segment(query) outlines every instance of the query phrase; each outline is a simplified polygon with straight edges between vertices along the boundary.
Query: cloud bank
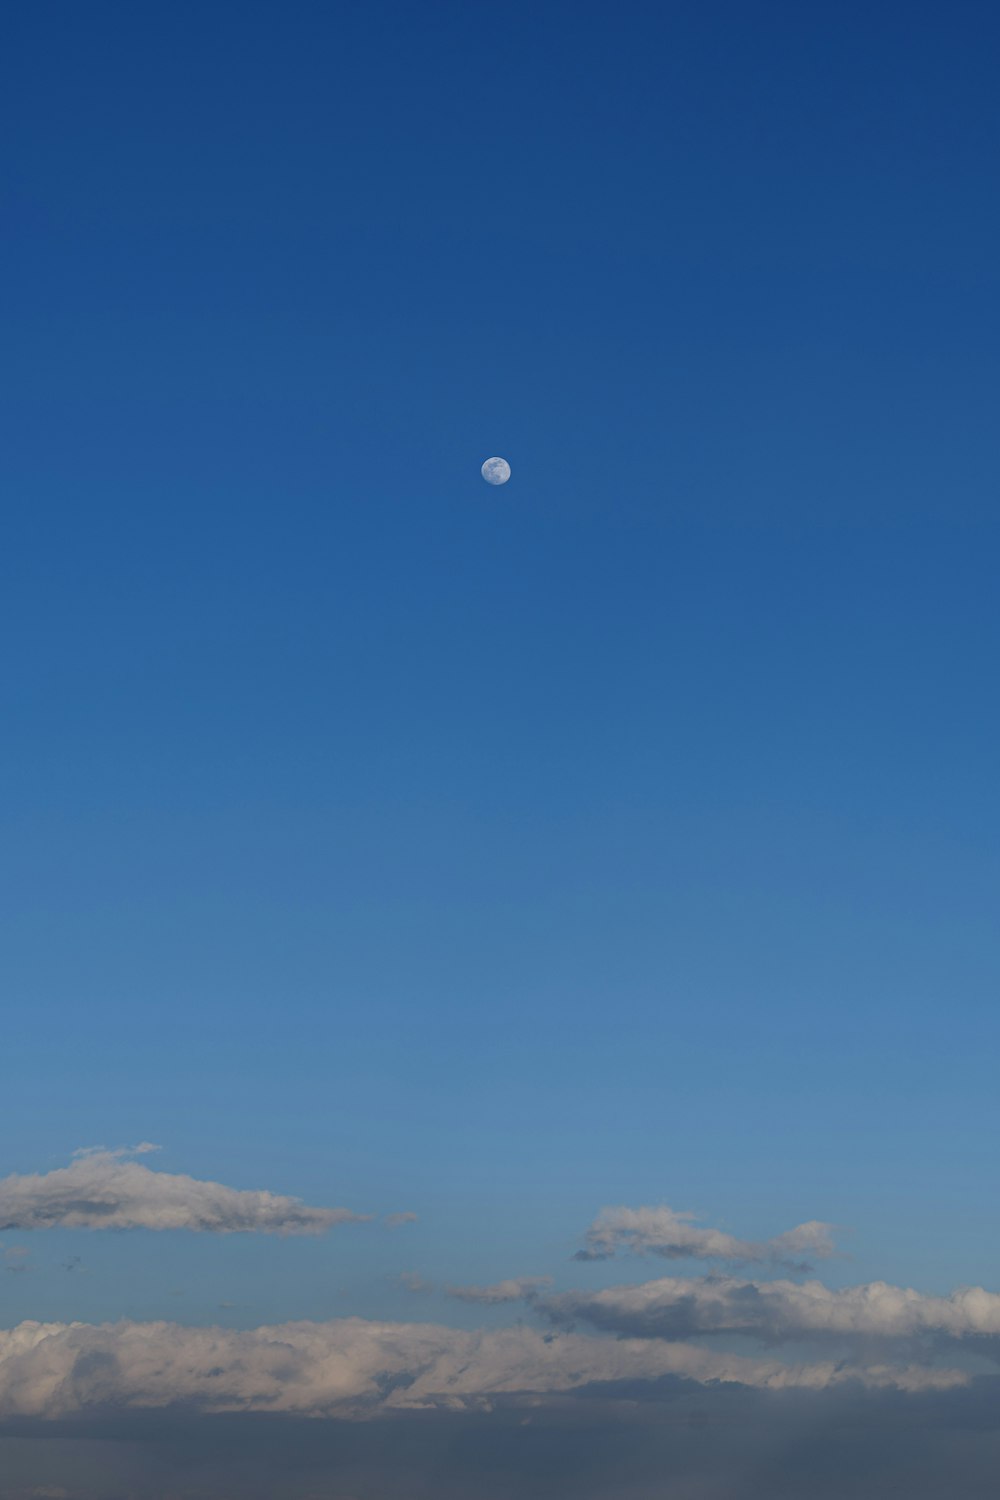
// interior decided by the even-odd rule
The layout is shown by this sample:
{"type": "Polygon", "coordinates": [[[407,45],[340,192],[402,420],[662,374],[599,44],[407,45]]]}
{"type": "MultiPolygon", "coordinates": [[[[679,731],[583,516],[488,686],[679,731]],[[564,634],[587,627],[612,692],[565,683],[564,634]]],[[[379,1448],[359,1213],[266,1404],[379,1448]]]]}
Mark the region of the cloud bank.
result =
{"type": "Polygon", "coordinates": [[[879,1282],[834,1290],[819,1282],[762,1281],[716,1276],[698,1279],[662,1278],[639,1285],[615,1287],[592,1293],[569,1292],[547,1297],[536,1305],[557,1324],[581,1323],[626,1337],[684,1338],[707,1334],[745,1334],[771,1344],[818,1337],[861,1339],[922,1339],[934,1342],[1000,1338],[1000,1295],[978,1288],[961,1288],[944,1297],[928,1296],[914,1290],[879,1282]]]}
{"type": "Polygon", "coordinates": [[[526,1327],[471,1332],[432,1324],[383,1323],[352,1318],[322,1323],[300,1322],[241,1331],[158,1322],[97,1325],[24,1323],[0,1334],[0,1418],[58,1418],[117,1409],[182,1407],[190,1413],[269,1412],[301,1416],[371,1417],[426,1409],[485,1410],[498,1398],[523,1398],[529,1403],[599,1387],[605,1396],[671,1377],[710,1386],[720,1382],[767,1390],[826,1390],[846,1383],[913,1392],[954,1388],[969,1383],[963,1371],[909,1364],[850,1365],[840,1359],[790,1364],[774,1358],[751,1358],[658,1339],[609,1339],[569,1333],[546,1334],[526,1327]]]}
{"type": "Polygon", "coordinates": [[[100,1148],[78,1153],[70,1166],[44,1174],[12,1175],[0,1180],[0,1232],[55,1228],[182,1230],[211,1233],[321,1234],[335,1225],[369,1218],[344,1208],[311,1207],[294,1198],[263,1191],[246,1191],[184,1175],[151,1170],[133,1157],[157,1149],[145,1142],[138,1148],[110,1150],[100,1148]]]}
{"type": "Polygon", "coordinates": [[[695,1214],[666,1206],[631,1208],[622,1206],[604,1208],[587,1231],[585,1245],[574,1257],[581,1261],[609,1259],[623,1249],[639,1255],[651,1254],[670,1259],[690,1258],[736,1262],[772,1262],[802,1266],[813,1260],[828,1258],[836,1253],[832,1237],[833,1226],[819,1221],[809,1221],[766,1241],[758,1242],[741,1239],[723,1231],[699,1225],[695,1214]]]}

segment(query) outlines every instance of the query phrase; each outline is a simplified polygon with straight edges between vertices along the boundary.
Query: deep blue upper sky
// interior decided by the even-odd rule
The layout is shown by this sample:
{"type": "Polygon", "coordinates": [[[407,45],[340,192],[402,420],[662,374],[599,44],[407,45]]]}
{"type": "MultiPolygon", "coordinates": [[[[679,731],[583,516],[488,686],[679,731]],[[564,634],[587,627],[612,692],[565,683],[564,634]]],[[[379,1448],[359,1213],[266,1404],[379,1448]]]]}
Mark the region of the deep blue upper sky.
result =
{"type": "Polygon", "coordinates": [[[992,4],[924,5],[174,4],[23,5],[7,15],[0,82],[4,150],[2,668],[2,1171],[48,1170],[78,1145],[163,1140],[164,1167],[362,1208],[418,1210],[422,1223],[388,1238],[308,1242],[86,1243],[92,1278],[7,1278],[13,1315],[178,1315],[168,1295],[196,1283],[206,1309],[245,1281],[247,1318],[397,1310],[383,1278],[406,1265],[470,1280],[560,1268],[601,1204],[669,1201],[762,1236],[812,1216],[855,1226],[848,1280],[874,1274],[935,1286],[995,1278],[996,1195],[984,1195],[997,1133],[998,672],[1000,135],[995,97],[999,18],[992,4]],[[514,467],[505,489],[484,486],[478,466],[496,452],[514,467]]]}

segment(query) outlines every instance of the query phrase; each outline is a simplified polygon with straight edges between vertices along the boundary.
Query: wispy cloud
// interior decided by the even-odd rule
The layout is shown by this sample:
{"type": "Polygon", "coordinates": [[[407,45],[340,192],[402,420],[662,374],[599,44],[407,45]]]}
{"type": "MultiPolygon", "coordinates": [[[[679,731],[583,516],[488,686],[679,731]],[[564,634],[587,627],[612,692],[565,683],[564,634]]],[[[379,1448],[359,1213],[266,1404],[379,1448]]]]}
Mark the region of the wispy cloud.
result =
{"type": "Polygon", "coordinates": [[[641,1255],[650,1254],[669,1259],[688,1258],[737,1262],[771,1262],[805,1267],[813,1260],[827,1258],[836,1253],[832,1235],[834,1226],[818,1221],[809,1221],[765,1241],[744,1240],[716,1228],[702,1227],[694,1213],[675,1210],[667,1206],[630,1208],[622,1206],[604,1208],[587,1231],[585,1246],[575,1254],[576,1260],[606,1260],[622,1250],[641,1255]]]}
{"type": "Polygon", "coordinates": [[[421,1273],[414,1271],[403,1271],[396,1277],[397,1282],[408,1291],[416,1295],[424,1295],[434,1290],[434,1283],[424,1277],[421,1273]]]}
{"type": "Polygon", "coordinates": [[[30,1253],[26,1246],[0,1246],[0,1263],[7,1272],[16,1274],[25,1272],[28,1268],[30,1261],[30,1253]]]}
{"type": "Polygon", "coordinates": [[[384,1216],[384,1223],[388,1228],[393,1229],[418,1221],[418,1216],[415,1212],[409,1211],[404,1211],[400,1212],[395,1212],[384,1216]]]}
{"type": "Polygon", "coordinates": [[[340,1207],[310,1207],[298,1199],[265,1191],[247,1191],[184,1175],[152,1170],[133,1157],[158,1149],[145,1142],[137,1148],[94,1148],[76,1153],[70,1165],[44,1174],[12,1175],[0,1180],[0,1231],[55,1228],[183,1230],[212,1233],[320,1234],[336,1225],[370,1218],[340,1207]]]}
{"type": "Polygon", "coordinates": [[[552,1278],[544,1276],[535,1276],[506,1279],[494,1284],[485,1286],[450,1286],[445,1289],[449,1296],[463,1301],[487,1305],[505,1304],[520,1301],[531,1301],[543,1287],[551,1285],[552,1278]]]}

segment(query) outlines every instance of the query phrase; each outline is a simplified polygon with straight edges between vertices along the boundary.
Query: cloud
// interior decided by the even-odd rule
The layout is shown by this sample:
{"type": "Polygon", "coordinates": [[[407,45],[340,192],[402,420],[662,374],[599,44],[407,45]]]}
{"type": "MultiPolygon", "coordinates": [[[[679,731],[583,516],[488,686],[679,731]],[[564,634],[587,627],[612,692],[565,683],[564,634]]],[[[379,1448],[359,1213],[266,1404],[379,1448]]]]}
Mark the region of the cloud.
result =
{"type": "Polygon", "coordinates": [[[188,1412],[268,1412],[310,1416],[369,1417],[424,1409],[481,1410],[497,1399],[563,1397],[599,1386],[605,1395],[671,1377],[708,1385],[724,1381],[766,1390],[823,1390],[846,1383],[915,1392],[964,1386],[970,1378],[964,1372],[919,1365],[851,1365],[841,1360],[794,1363],[738,1355],[655,1339],[611,1339],[518,1327],[492,1331],[467,1331],[430,1324],[383,1323],[351,1318],[322,1323],[302,1322],[243,1330],[126,1321],[103,1325],[24,1323],[0,1334],[0,1418],[62,1418],[89,1412],[183,1406],[188,1412]]]}
{"type": "Polygon", "coordinates": [[[604,1208],[587,1231],[585,1247],[576,1253],[575,1259],[584,1261],[609,1259],[622,1249],[637,1254],[653,1254],[670,1259],[691,1258],[746,1262],[772,1261],[787,1264],[798,1264],[835,1255],[831,1225],[812,1220],[766,1241],[758,1242],[740,1239],[719,1229],[700,1227],[695,1214],[685,1211],[676,1211],[667,1206],[631,1208],[623,1207],[604,1208]]]}
{"type": "Polygon", "coordinates": [[[580,1322],[621,1336],[677,1339],[707,1334],[748,1335],[770,1344],[820,1337],[856,1339],[924,1339],[934,1342],[1000,1338],[1000,1295],[978,1288],[959,1289],[944,1297],[928,1296],[911,1289],[878,1282],[834,1290],[814,1280],[802,1284],[787,1280],[761,1281],[715,1276],[698,1279],[662,1278],[639,1285],[615,1287],[591,1293],[569,1292],[547,1297],[536,1305],[554,1324],[565,1325],[580,1322]]]}
{"type": "Polygon", "coordinates": [[[117,1157],[133,1157],[158,1152],[164,1149],[161,1145],[147,1141],[143,1141],[131,1146],[124,1146],[112,1148],[102,1145],[78,1148],[70,1154],[74,1159],[95,1156],[111,1155],[117,1157]]]}
{"type": "Polygon", "coordinates": [[[506,1279],[490,1286],[450,1286],[445,1289],[449,1296],[468,1302],[490,1305],[500,1304],[526,1300],[530,1301],[538,1295],[540,1288],[551,1285],[552,1277],[536,1276],[506,1279]]]}
{"type": "Polygon", "coordinates": [[[387,1227],[391,1228],[396,1228],[410,1223],[414,1223],[418,1221],[418,1215],[410,1211],[390,1213],[384,1217],[384,1222],[387,1227]]]}
{"type": "Polygon", "coordinates": [[[322,1233],[335,1225],[369,1218],[344,1208],[309,1207],[297,1199],[264,1191],[246,1191],[183,1175],[154,1171],[130,1157],[158,1149],[144,1142],[137,1148],[95,1148],[75,1153],[71,1166],[36,1175],[12,1175],[0,1180],[0,1231],[54,1228],[184,1230],[215,1233],[255,1232],[286,1235],[322,1233]]]}
{"type": "Polygon", "coordinates": [[[424,1278],[421,1273],[414,1271],[402,1271],[397,1278],[397,1282],[410,1292],[416,1294],[425,1294],[434,1290],[434,1283],[424,1278]]]}

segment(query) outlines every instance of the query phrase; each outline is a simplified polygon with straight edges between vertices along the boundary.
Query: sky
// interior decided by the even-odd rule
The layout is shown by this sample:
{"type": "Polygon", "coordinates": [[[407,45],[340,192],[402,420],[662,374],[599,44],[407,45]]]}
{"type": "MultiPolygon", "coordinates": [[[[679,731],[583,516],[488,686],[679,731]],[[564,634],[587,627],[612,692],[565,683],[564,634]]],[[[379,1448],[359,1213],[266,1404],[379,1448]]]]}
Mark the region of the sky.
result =
{"type": "Polygon", "coordinates": [[[1000,1456],[996,1166],[1000,859],[997,373],[1000,365],[997,14],[990,4],[599,4],[315,3],[43,3],[8,7],[0,68],[2,259],[0,645],[0,1456],[11,1500],[271,1496],[745,1500],[811,1494],[986,1496],[1000,1456]],[[511,463],[509,484],[485,486],[479,466],[494,454],[511,463]]]}

